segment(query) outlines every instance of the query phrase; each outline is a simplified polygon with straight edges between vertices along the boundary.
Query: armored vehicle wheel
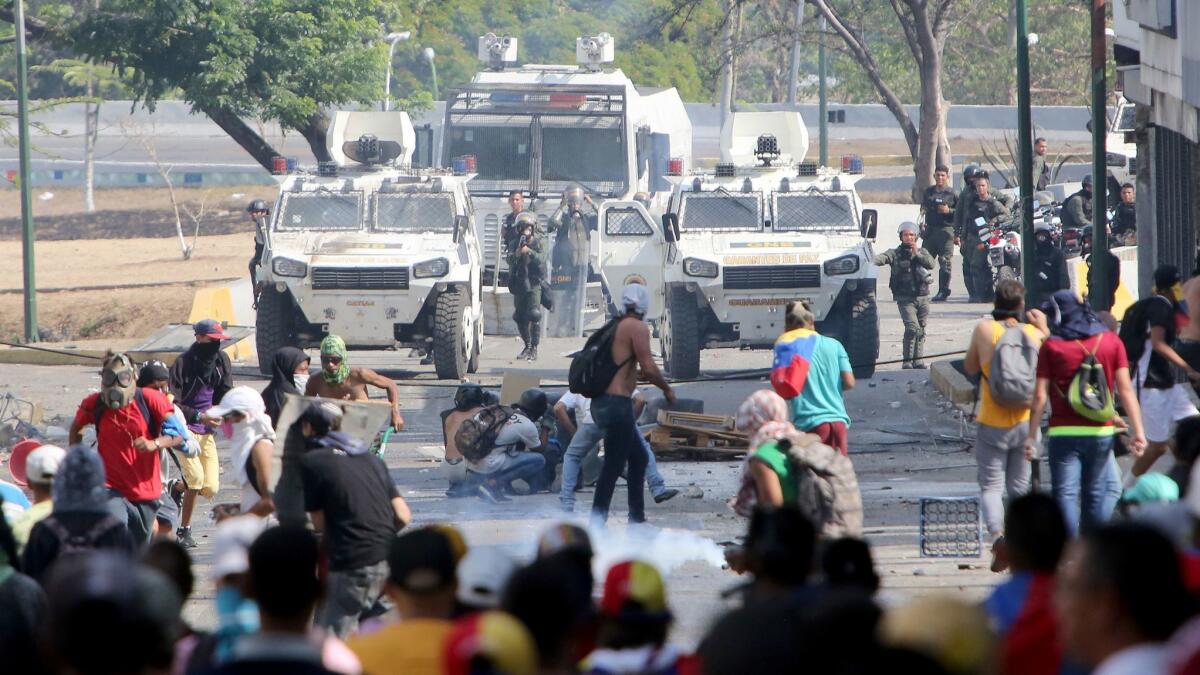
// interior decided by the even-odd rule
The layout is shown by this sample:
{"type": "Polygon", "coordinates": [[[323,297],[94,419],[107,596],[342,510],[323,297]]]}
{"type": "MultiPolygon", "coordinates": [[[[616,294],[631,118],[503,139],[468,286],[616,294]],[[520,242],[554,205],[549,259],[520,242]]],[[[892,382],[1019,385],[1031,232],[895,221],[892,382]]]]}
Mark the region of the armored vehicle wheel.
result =
{"type": "Polygon", "coordinates": [[[879,323],[876,299],[873,293],[866,293],[854,297],[851,305],[849,323],[844,342],[855,378],[869,379],[873,376],[879,355],[879,323]]]}
{"type": "Polygon", "coordinates": [[[273,354],[285,346],[300,346],[293,330],[294,323],[292,314],[294,310],[288,292],[278,292],[273,285],[269,285],[261,291],[258,303],[256,317],[256,347],[258,355],[260,373],[271,375],[273,354]]]}
{"type": "Polygon", "coordinates": [[[698,308],[693,297],[684,289],[676,287],[671,289],[668,303],[660,330],[662,351],[666,371],[675,379],[688,379],[697,377],[699,373],[700,357],[700,324],[698,308]]]}
{"type": "Polygon", "coordinates": [[[460,379],[466,374],[468,365],[468,348],[471,342],[465,332],[471,328],[468,318],[470,309],[466,295],[458,288],[441,293],[436,301],[433,336],[433,350],[435,369],[439,379],[460,379]]]}

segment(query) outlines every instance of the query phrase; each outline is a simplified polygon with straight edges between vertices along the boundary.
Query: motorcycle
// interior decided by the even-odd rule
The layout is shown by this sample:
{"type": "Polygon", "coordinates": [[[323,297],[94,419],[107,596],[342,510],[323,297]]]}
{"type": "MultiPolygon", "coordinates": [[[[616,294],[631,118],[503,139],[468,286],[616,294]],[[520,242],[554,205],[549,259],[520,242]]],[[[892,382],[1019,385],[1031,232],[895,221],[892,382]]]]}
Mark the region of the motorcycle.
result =
{"type": "Polygon", "coordinates": [[[1011,224],[1003,225],[994,222],[990,224],[980,216],[975,221],[979,238],[987,248],[987,259],[993,275],[993,284],[1006,279],[1020,279],[1021,257],[1020,237],[1018,229],[1011,224]]]}

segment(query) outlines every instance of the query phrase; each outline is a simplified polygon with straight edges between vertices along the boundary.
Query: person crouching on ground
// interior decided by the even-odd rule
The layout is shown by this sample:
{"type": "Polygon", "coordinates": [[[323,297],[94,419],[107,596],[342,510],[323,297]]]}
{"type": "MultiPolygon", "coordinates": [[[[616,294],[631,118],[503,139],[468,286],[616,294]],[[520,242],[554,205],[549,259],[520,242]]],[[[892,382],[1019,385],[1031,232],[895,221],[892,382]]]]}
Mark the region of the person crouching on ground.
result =
{"type": "Polygon", "coordinates": [[[322,534],[329,562],[328,595],[317,614],[317,623],[342,639],[356,627],[360,619],[380,615],[390,608],[383,591],[387,576],[387,557],[390,544],[396,533],[411,521],[411,511],[394,484],[383,461],[369,452],[366,445],[331,427],[336,416],[325,407],[332,403],[311,402],[299,419],[308,450],[300,460],[305,505],[316,531],[322,534]]]}
{"type": "Polygon", "coordinates": [[[923,351],[926,321],[929,310],[929,296],[931,277],[936,261],[929,252],[919,247],[917,242],[918,230],[914,223],[906,221],[899,226],[901,244],[895,249],[885,251],[875,256],[874,263],[880,266],[891,265],[889,287],[897,304],[905,328],[903,340],[903,369],[926,368],[921,359],[923,351]]]}
{"type": "Polygon", "coordinates": [[[488,397],[481,385],[473,383],[466,383],[459,386],[455,392],[454,407],[441,413],[445,451],[441,466],[442,473],[449,483],[446,493],[447,497],[460,497],[474,494],[476,488],[467,481],[467,465],[455,442],[455,436],[462,423],[476,414],[486,405],[488,397]]]}
{"type": "Polygon", "coordinates": [[[483,499],[496,503],[510,500],[503,491],[512,490],[513,481],[522,480],[528,484],[545,466],[545,457],[541,454],[543,439],[536,421],[544,415],[547,407],[545,395],[540,389],[530,389],[523,392],[510,417],[496,435],[493,447],[482,458],[475,461],[468,460],[467,476],[483,499]]]}

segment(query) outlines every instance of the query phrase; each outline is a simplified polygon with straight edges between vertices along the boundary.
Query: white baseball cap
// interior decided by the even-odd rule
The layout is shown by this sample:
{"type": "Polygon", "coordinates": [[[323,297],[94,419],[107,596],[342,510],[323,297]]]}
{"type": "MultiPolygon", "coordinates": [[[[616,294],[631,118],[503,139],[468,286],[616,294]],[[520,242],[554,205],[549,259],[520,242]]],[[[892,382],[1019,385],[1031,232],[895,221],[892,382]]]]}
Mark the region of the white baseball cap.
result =
{"type": "Polygon", "coordinates": [[[471,547],[459,563],[457,570],[458,583],[457,598],[461,602],[475,608],[495,608],[499,606],[501,595],[510,578],[517,569],[517,564],[509,554],[496,547],[471,547]]]}
{"type": "Polygon", "coordinates": [[[31,452],[26,459],[26,475],[28,483],[36,483],[44,485],[48,485],[52,483],[60,465],[66,455],[66,451],[60,447],[52,445],[42,445],[31,452]]]}
{"type": "Polygon", "coordinates": [[[212,575],[217,579],[234,574],[242,574],[249,571],[248,549],[265,528],[266,520],[252,515],[245,515],[226,519],[217,525],[215,536],[212,575]]]}

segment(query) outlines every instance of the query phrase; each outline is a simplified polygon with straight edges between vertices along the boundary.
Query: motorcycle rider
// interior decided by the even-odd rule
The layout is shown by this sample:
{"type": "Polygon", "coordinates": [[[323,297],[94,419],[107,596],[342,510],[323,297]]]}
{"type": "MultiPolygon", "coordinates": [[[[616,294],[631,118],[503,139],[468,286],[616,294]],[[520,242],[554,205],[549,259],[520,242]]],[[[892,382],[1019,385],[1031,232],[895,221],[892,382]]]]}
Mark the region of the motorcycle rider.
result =
{"type": "Polygon", "coordinates": [[[597,226],[597,217],[595,213],[585,214],[582,209],[585,202],[595,210],[595,204],[580,185],[574,185],[563,191],[562,203],[550,219],[551,230],[556,234],[552,254],[551,286],[559,292],[560,301],[556,301],[555,320],[552,334],[557,337],[578,336],[580,314],[586,285],[590,255],[590,236],[597,226]]]}
{"type": "Polygon", "coordinates": [[[898,232],[902,243],[895,249],[888,250],[875,256],[873,262],[878,266],[891,265],[891,271],[889,285],[905,327],[903,346],[903,369],[923,369],[922,357],[926,322],[929,310],[929,296],[931,273],[935,266],[935,259],[928,251],[917,246],[917,225],[909,221],[901,223],[898,232]]]}
{"type": "Polygon", "coordinates": [[[1053,240],[1051,225],[1038,221],[1035,225],[1035,242],[1033,274],[1027,286],[1031,300],[1030,306],[1039,307],[1057,291],[1070,288],[1070,284],[1065,257],[1053,240]]]}
{"type": "Polygon", "coordinates": [[[926,188],[923,198],[921,208],[925,218],[922,240],[923,248],[939,260],[939,292],[932,298],[932,302],[944,302],[951,293],[950,287],[952,271],[953,248],[957,239],[954,228],[955,210],[958,200],[957,196],[949,185],[949,169],[944,166],[937,166],[934,173],[935,184],[926,188]]]}
{"type": "Polygon", "coordinates": [[[1064,203],[1061,214],[1062,228],[1075,228],[1080,230],[1092,224],[1092,217],[1093,177],[1089,174],[1083,178],[1081,189],[1067,198],[1064,203]]]}
{"type": "Polygon", "coordinates": [[[506,257],[509,269],[508,286],[514,301],[514,319],[525,348],[516,358],[524,358],[530,361],[536,360],[541,331],[542,302],[542,282],[545,276],[545,260],[542,239],[535,216],[530,212],[522,212],[515,216],[512,226],[505,229],[505,243],[506,257]]]}
{"type": "Polygon", "coordinates": [[[981,170],[976,176],[974,182],[974,192],[960,209],[964,214],[962,219],[964,224],[961,234],[962,243],[966,260],[964,264],[973,279],[974,292],[969,302],[992,302],[994,295],[994,286],[992,272],[988,259],[987,243],[980,238],[975,220],[981,217],[989,225],[993,225],[996,221],[1008,218],[1011,214],[1010,208],[999,198],[998,194],[990,192],[990,182],[987,172],[981,170]]]}

